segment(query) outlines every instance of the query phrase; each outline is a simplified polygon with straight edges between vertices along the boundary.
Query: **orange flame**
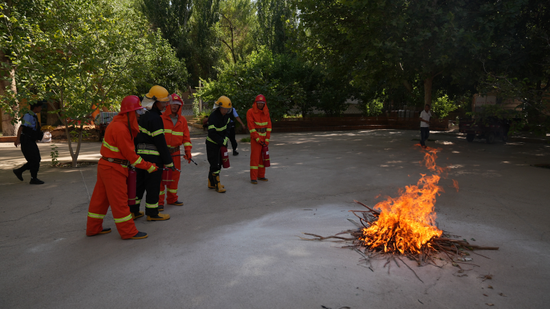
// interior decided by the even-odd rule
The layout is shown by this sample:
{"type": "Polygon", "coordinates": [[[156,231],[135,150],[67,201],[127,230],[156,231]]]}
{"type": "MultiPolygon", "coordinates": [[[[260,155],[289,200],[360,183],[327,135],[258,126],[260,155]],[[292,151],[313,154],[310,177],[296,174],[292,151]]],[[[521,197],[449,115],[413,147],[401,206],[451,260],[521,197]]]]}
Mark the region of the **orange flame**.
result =
{"type": "Polygon", "coordinates": [[[435,226],[436,215],[434,208],[436,197],[444,190],[437,185],[440,179],[440,175],[445,169],[436,166],[437,153],[439,149],[427,148],[423,161],[429,170],[435,171],[434,175],[428,176],[421,174],[421,178],[416,185],[411,185],[399,190],[399,196],[395,198],[389,197],[384,201],[378,203],[374,208],[380,211],[379,219],[363,230],[363,236],[360,240],[369,248],[386,252],[413,253],[420,253],[423,246],[427,244],[432,238],[441,236],[443,232],[435,226]]]}

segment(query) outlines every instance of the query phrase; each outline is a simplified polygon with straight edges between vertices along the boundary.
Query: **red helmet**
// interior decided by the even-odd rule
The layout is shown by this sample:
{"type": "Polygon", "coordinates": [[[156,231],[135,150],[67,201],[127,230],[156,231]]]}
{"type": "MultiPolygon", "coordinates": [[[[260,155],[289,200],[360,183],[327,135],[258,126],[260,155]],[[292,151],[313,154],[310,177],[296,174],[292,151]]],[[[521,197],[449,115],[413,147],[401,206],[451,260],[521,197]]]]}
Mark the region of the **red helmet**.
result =
{"type": "Polygon", "coordinates": [[[174,94],[171,95],[171,99],[170,104],[183,105],[184,102],[183,101],[180,96],[174,93],[174,94]]]}
{"type": "Polygon", "coordinates": [[[143,109],[140,100],[137,96],[133,95],[129,95],[131,96],[127,96],[122,100],[121,105],[121,109],[119,113],[120,114],[122,114],[138,110],[143,109]]]}
{"type": "Polygon", "coordinates": [[[255,99],[255,103],[260,102],[266,103],[266,100],[264,95],[260,94],[258,95],[257,95],[255,99]]]}

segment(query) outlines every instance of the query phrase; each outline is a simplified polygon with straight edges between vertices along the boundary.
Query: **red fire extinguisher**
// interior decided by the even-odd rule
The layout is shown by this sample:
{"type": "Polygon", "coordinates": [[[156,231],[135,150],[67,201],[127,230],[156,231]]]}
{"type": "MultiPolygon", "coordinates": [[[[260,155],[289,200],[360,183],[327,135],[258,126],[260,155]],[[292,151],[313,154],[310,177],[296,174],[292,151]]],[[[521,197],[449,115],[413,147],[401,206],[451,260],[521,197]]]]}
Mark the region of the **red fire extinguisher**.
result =
{"type": "Polygon", "coordinates": [[[263,146],[261,151],[263,162],[264,167],[270,167],[270,160],[268,146],[263,146]]]}
{"type": "Polygon", "coordinates": [[[128,197],[128,205],[135,205],[136,199],[136,172],[134,168],[129,168],[128,172],[127,183],[128,193],[127,191],[128,197]]]}
{"type": "Polygon", "coordinates": [[[223,146],[220,147],[220,148],[222,160],[223,168],[229,168],[230,166],[229,158],[228,153],[227,147],[223,146]]]}
{"type": "Polygon", "coordinates": [[[165,168],[167,167],[163,168],[162,180],[162,184],[166,186],[167,186],[173,181],[172,176],[172,170],[169,168],[165,168]]]}

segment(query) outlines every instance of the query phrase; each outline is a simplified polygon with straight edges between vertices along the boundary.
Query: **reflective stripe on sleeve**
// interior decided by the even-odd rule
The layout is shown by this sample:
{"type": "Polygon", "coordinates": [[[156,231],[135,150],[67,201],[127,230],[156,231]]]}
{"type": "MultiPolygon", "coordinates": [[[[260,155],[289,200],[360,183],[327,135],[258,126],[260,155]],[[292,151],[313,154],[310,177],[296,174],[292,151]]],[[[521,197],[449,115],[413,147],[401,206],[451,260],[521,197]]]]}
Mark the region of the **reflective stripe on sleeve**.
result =
{"type": "Polygon", "coordinates": [[[147,172],[150,173],[154,171],[155,170],[155,166],[152,165],[148,170],[147,168],[147,172]]]}
{"type": "Polygon", "coordinates": [[[184,148],[186,146],[191,146],[192,148],[192,143],[191,142],[187,142],[183,144],[184,148]]]}
{"type": "Polygon", "coordinates": [[[135,162],[131,164],[131,165],[135,167],[136,165],[140,164],[143,160],[140,156],[135,162]]]}
{"type": "Polygon", "coordinates": [[[105,140],[104,138],[102,145],[103,143],[103,146],[114,152],[120,152],[120,150],[116,147],[109,145],[105,140]]]}

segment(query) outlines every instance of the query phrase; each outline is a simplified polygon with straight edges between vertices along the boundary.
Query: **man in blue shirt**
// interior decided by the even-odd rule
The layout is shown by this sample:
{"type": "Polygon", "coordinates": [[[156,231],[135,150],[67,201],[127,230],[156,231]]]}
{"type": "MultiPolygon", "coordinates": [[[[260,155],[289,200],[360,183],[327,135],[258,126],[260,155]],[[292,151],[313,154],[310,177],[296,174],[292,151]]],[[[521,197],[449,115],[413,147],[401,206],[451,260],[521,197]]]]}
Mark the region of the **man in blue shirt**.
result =
{"type": "Polygon", "coordinates": [[[237,151],[237,146],[238,146],[235,135],[236,124],[234,120],[236,120],[241,124],[242,128],[246,129],[246,127],[243,123],[239,117],[238,113],[237,113],[235,107],[234,109],[233,107],[232,112],[230,115],[230,119],[231,121],[229,127],[229,134],[228,136],[232,146],[233,151],[233,155],[235,156],[239,154],[237,151]]]}
{"type": "Polygon", "coordinates": [[[22,173],[27,170],[30,170],[31,176],[30,184],[43,184],[44,182],[37,178],[37,175],[40,165],[41,158],[39,149],[36,143],[37,140],[41,140],[43,137],[43,133],[40,129],[40,123],[37,116],[40,112],[45,101],[39,101],[31,105],[31,110],[23,116],[21,125],[17,133],[17,137],[14,144],[17,148],[20,143],[22,152],[27,162],[21,168],[12,170],[19,180],[23,181],[22,173]]]}

